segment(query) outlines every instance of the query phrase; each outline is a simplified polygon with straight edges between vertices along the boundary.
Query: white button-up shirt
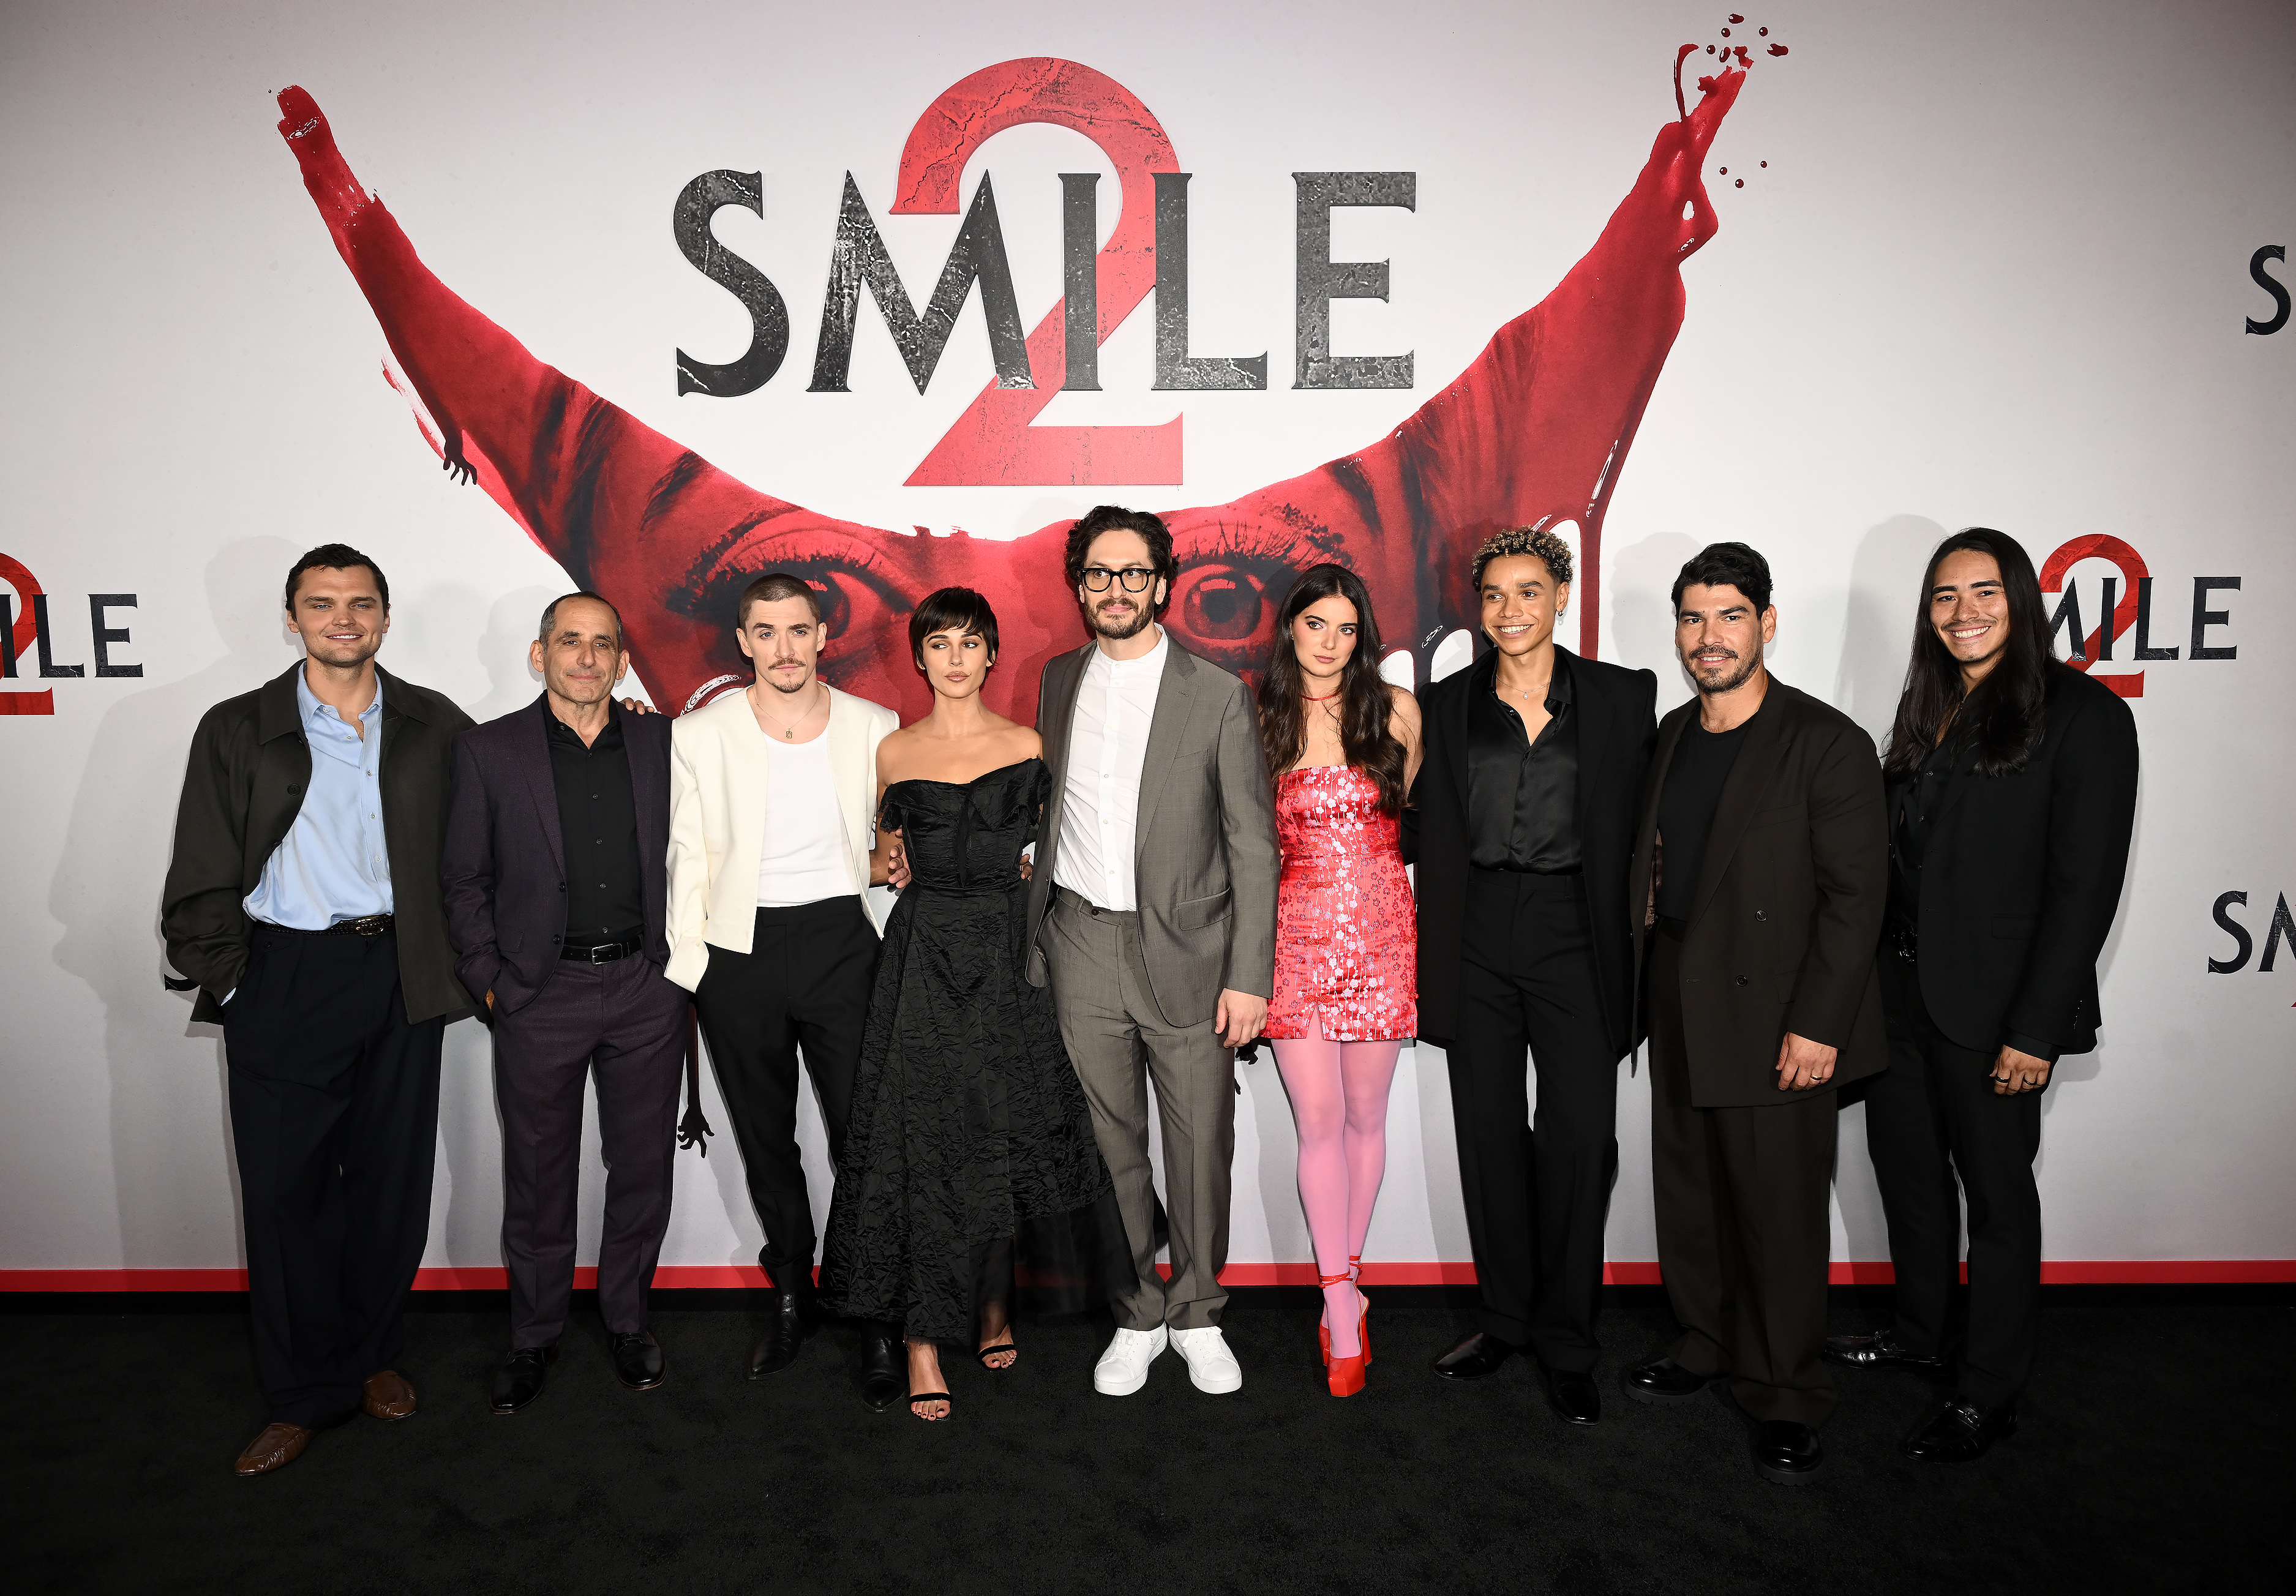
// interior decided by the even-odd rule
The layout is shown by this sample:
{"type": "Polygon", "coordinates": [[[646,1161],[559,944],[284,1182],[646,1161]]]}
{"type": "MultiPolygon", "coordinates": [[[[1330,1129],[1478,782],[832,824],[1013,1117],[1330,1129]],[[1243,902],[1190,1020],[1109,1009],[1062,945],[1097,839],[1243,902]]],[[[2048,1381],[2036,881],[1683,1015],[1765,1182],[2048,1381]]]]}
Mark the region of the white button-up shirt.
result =
{"type": "Polygon", "coordinates": [[[1073,713],[1064,788],[1060,844],[1054,865],[1054,881],[1107,911],[1136,911],[1136,842],[1140,793],[1146,747],[1170,643],[1160,626],[1155,647],[1139,658],[1116,661],[1096,646],[1083,673],[1073,713]]]}

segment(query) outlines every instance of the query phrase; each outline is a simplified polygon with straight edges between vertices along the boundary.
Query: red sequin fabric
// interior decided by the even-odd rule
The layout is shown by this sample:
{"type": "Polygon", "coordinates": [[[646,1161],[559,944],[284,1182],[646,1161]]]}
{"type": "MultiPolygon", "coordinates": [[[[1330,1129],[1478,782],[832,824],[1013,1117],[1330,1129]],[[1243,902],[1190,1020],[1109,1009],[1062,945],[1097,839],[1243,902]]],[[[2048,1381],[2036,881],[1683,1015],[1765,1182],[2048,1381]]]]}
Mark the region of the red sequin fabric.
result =
{"type": "Polygon", "coordinates": [[[1264,1035],[1275,1039],[1307,1037],[1311,1017],[1319,1017],[1321,1035],[1334,1041],[1411,1039],[1416,1029],[1415,922],[1412,893],[1400,853],[1398,819],[1381,810],[1375,781],[1353,766],[1301,768],[1285,773],[1277,783],[1275,808],[1283,864],[1278,904],[1274,994],[1264,1035]]]}

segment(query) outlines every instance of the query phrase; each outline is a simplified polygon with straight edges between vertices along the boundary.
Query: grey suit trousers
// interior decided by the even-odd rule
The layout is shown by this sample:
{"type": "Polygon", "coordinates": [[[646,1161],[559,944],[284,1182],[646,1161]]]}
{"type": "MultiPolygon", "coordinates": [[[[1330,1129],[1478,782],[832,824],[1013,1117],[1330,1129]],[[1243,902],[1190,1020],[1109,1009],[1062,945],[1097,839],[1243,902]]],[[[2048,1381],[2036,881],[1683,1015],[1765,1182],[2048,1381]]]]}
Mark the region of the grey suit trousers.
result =
{"type": "Polygon", "coordinates": [[[1235,1112],[1233,1052],[1221,1044],[1213,1021],[1177,1027],[1165,1023],[1149,985],[1136,913],[1105,911],[1061,889],[1044,921],[1040,939],[1063,1038],[1090,1107],[1097,1143],[1109,1166],[1136,1269],[1136,1284],[1111,1304],[1119,1327],[1147,1332],[1162,1324],[1182,1330],[1217,1325],[1226,1295],[1217,1277],[1226,1261],[1235,1112]],[[1153,1174],[1150,1158],[1147,1086],[1152,1080],[1161,1134],[1172,1276],[1164,1281],[1155,1269],[1153,1174]]]}

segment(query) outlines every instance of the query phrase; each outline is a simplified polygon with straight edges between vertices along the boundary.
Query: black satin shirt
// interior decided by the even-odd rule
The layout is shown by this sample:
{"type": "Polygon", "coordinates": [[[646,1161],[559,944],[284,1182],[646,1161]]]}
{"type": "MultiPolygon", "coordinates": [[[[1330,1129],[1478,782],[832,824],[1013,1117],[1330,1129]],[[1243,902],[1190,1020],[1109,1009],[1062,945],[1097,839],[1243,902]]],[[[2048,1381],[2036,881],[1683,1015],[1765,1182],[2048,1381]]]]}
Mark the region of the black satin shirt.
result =
{"type": "Polygon", "coordinates": [[[565,945],[578,948],[639,937],[644,933],[644,913],[633,788],[618,705],[610,705],[607,724],[591,746],[554,716],[545,713],[546,733],[560,819],[568,896],[565,945]]]}
{"type": "Polygon", "coordinates": [[[1470,698],[1468,736],[1470,863],[1477,868],[1544,874],[1576,874],[1583,867],[1576,806],[1578,767],[1577,727],[1569,665],[1559,651],[1545,706],[1551,718],[1533,743],[1528,739],[1522,716],[1496,694],[1497,652],[1493,650],[1475,668],[1481,674],[1470,698]]]}

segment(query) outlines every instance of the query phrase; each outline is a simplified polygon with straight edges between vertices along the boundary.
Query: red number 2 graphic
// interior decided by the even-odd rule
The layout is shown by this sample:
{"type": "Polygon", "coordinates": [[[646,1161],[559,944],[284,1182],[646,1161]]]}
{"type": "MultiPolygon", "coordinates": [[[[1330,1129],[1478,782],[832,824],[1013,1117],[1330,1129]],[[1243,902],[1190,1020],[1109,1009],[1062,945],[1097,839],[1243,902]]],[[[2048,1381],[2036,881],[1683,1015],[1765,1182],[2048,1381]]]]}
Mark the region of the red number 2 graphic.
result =
{"type": "MultiPolygon", "coordinates": [[[[894,214],[956,214],[959,180],[968,160],[995,134],[1027,122],[1047,122],[1091,137],[1111,160],[1121,184],[1122,209],[1113,234],[1096,258],[1098,340],[1104,342],[1155,285],[1153,173],[1178,171],[1177,153],[1157,119],[1132,93],[1102,72],[1054,57],[1008,61],[972,74],[945,91],[916,122],[903,149],[894,214]]],[[[992,380],[906,479],[907,486],[1177,485],[1182,482],[1182,417],[1158,426],[1032,426],[1032,422],[1060,389],[1066,374],[1065,300],[1055,304],[1026,340],[1034,389],[1000,389],[992,380]]]]}
{"type": "MultiPolygon", "coordinates": [[[[2098,628],[2079,643],[2082,658],[2068,661],[2078,670],[2088,673],[2102,656],[2106,639],[2118,640],[2134,626],[2138,611],[2138,582],[2151,575],[2143,558],[2129,544],[2110,535],[2095,534],[2070,540],[2049,555],[2039,574],[2039,585],[2045,594],[2062,592],[2072,566],[2083,559],[2095,558],[2112,561],[2120,571],[2120,593],[2111,614],[2101,618],[2098,628]]],[[[2143,671],[2098,677],[2100,682],[2125,699],[2144,697],[2143,671]]]]}
{"type": "MultiPolygon", "coordinates": [[[[16,590],[12,642],[12,657],[21,662],[37,645],[37,622],[32,602],[44,592],[27,568],[9,556],[0,555],[0,577],[16,590]]],[[[0,716],[45,716],[53,714],[53,689],[0,692],[0,716]]]]}

